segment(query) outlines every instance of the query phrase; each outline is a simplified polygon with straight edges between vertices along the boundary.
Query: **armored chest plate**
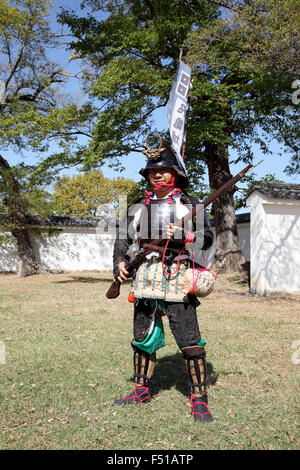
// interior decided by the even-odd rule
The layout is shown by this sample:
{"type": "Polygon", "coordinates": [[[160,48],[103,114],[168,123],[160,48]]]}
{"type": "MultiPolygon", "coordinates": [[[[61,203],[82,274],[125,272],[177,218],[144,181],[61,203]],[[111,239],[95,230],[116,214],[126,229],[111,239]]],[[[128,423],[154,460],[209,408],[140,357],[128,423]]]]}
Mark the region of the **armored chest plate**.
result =
{"type": "Polygon", "coordinates": [[[142,210],[140,221],[140,235],[142,240],[149,240],[156,239],[161,237],[165,231],[166,227],[168,223],[174,223],[175,219],[175,203],[169,204],[167,199],[162,199],[160,200],[151,200],[150,204],[144,207],[144,210],[142,210]]]}

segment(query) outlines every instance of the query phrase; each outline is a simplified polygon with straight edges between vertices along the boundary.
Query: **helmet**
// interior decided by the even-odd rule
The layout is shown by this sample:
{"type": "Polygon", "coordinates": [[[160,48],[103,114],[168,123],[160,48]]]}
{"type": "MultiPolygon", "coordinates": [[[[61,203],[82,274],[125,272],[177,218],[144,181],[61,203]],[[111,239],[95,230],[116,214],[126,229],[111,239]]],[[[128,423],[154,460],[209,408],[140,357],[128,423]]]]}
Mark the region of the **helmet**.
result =
{"type": "Polygon", "coordinates": [[[175,171],[177,177],[176,184],[179,188],[184,189],[188,186],[189,182],[188,178],[185,172],[179,163],[175,155],[172,150],[165,145],[161,141],[159,149],[151,150],[147,150],[143,152],[147,156],[148,160],[145,168],[141,169],[139,173],[145,178],[148,179],[148,170],[156,168],[169,168],[175,171]]]}

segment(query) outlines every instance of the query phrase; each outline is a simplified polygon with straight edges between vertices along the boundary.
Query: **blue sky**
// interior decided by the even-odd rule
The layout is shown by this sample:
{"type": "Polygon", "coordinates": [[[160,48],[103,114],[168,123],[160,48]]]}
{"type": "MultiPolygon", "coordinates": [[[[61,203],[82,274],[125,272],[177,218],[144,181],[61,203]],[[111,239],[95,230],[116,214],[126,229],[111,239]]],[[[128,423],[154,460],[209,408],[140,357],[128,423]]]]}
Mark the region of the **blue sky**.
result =
{"type": "MultiPolygon", "coordinates": [[[[273,173],[278,178],[286,182],[295,183],[299,183],[299,176],[289,176],[284,173],[284,169],[288,162],[290,156],[278,156],[280,150],[279,145],[274,141],[271,145],[272,155],[262,155],[261,150],[256,150],[254,164],[263,158],[263,162],[255,169],[256,176],[261,177],[267,174],[273,173]]],[[[145,165],[145,158],[143,154],[133,153],[124,158],[124,163],[125,169],[121,175],[125,177],[133,179],[136,181],[140,180],[139,169],[145,165]]],[[[61,7],[69,9],[73,9],[81,15],[80,4],[81,0],[52,0],[53,8],[51,11],[50,19],[54,26],[57,32],[61,32],[62,27],[56,23],[55,18],[61,7]]],[[[59,61],[70,71],[75,74],[80,68],[79,62],[73,61],[70,64],[68,60],[70,52],[62,48],[59,52],[55,51],[53,54],[53,60],[59,61]]],[[[168,126],[167,119],[167,107],[156,112],[154,121],[158,129],[165,128],[166,130],[168,126]]],[[[81,96],[80,87],[80,83],[78,79],[72,78],[68,84],[67,91],[76,94],[79,100],[81,96]]],[[[120,172],[112,170],[106,163],[102,168],[105,177],[113,178],[120,176],[120,172]]],[[[21,158],[10,152],[5,152],[6,157],[11,164],[19,162],[21,158]]],[[[231,164],[231,173],[234,175],[247,165],[242,162],[236,165],[231,164]]],[[[26,163],[30,163],[34,161],[35,157],[30,152],[24,155],[26,163]]],[[[73,174],[77,172],[76,168],[71,168],[68,170],[64,170],[62,174],[73,174]]],[[[235,152],[231,151],[229,159],[234,160],[235,152]]],[[[67,30],[64,26],[63,31],[67,34],[67,30]]],[[[206,174],[205,179],[207,183],[208,178],[206,174]]]]}

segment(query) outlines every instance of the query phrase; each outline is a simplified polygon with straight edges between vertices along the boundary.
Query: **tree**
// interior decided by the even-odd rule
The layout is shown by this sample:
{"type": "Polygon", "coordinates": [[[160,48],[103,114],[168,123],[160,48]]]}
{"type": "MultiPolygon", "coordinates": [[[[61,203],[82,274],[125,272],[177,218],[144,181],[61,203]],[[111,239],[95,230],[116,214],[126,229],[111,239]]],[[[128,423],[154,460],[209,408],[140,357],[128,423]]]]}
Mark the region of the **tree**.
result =
{"type": "Polygon", "coordinates": [[[100,217],[107,216],[112,212],[116,213],[118,209],[118,196],[126,195],[129,204],[135,196],[138,190],[138,184],[131,180],[120,177],[112,180],[104,177],[101,171],[92,171],[82,174],[75,175],[71,177],[67,176],[60,177],[55,184],[54,191],[52,195],[54,206],[54,211],[60,215],[66,215],[88,217],[100,217]]]}
{"type": "Polygon", "coordinates": [[[1,54],[0,77],[1,92],[0,115],[0,140],[1,144],[0,167],[0,189],[2,212],[1,224],[2,230],[10,231],[16,240],[21,263],[19,274],[24,276],[41,272],[41,267],[35,257],[28,228],[26,224],[26,208],[32,207],[34,200],[43,198],[43,189],[52,179],[59,165],[69,165],[70,150],[76,143],[76,135],[82,134],[90,109],[87,104],[79,107],[71,101],[70,97],[63,95],[58,89],[68,80],[68,74],[59,64],[48,59],[52,50],[59,47],[59,41],[50,28],[48,19],[50,3],[48,0],[0,0],[0,50],[1,54]],[[13,150],[20,158],[19,164],[11,165],[2,153],[7,150],[13,150]],[[56,139],[61,150],[50,158],[46,155],[52,139],[56,139]],[[37,154],[36,163],[29,165],[24,158],[24,152],[30,149],[37,154]]]}
{"type": "MultiPolygon", "coordinates": [[[[195,122],[195,131],[199,137],[202,133],[204,143],[203,156],[207,162],[209,170],[210,186],[214,188],[218,187],[229,173],[229,160],[228,149],[230,145],[236,148],[239,156],[237,161],[253,160],[252,143],[259,144],[263,153],[269,153],[268,143],[275,138],[290,153],[291,159],[286,168],[287,173],[299,172],[299,158],[297,141],[299,137],[297,110],[291,101],[291,84],[296,73],[297,53],[297,14],[291,20],[292,1],[265,0],[256,0],[248,2],[234,2],[236,13],[216,19],[201,31],[194,31],[189,38],[190,49],[189,53],[190,63],[198,70],[199,86],[196,91],[198,101],[203,103],[202,110],[198,108],[195,122]],[[212,106],[214,113],[207,111],[207,106],[212,106]],[[204,132],[210,133],[207,139],[203,136],[204,132]]],[[[222,257],[228,239],[236,231],[233,222],[233,194],[228,194],[213,204],[213,211],[218,235],[216,257],[222,257]]],[[[232,248],[238,250],[238,246],[232,240],[232,248]]]]}
{"type": "MultiPolygon", "coordinates": [[[[89,62],[90,74],[86,77],[90,93],[102,103],[90,146],[91,151],[86,164],[93,166],[106,157],[116,166],[120,164],[120,158],[132,151],[142,150],[147,132],[153,131],[152,115],[154,111],[166,105],[181,49],[184,59],[193,65],[193,94],[195,99],[190,114],[185,161],[195,190],[207,164],[211,189],[216,189],[230,179],[229,146],[235,147],[239,151],[238,161],[248,161],[253,158],[252,149],[253,142],[260,144],[263,152],[268,152],[268,137],[275,137],[292,152],[296,151],[295,136],[296,111],[290,99],[293,69],[284,75],[281,69],[287,61],[291,65],[290,52],[295,59],[297,54],[295,21],[288,27],[287,11],[293,0],[267,2],[263,1],[143,0],[113,1],[87,0],[82,3],[92,11],[80,19],[74,12],[63,11],[60,19],[70,27],[76,39],[71,44],[77,55],[89,62]],[[282,59],[280,68],[269,67],[280,54],[282,59]],[[256,41],[264,36],[268,38],[263,43],[262,49],[258,48],[256,41]],[[220,6],[225,7],[231,14],[226,16],[220,6]],[[278,29],[277,20],[283,26],[278,29]],[[286,33],[290,38],[285,41],[286,33]]],[[[215,220],[217,243],[216,259],[226,257],[225,270],[240,270],[245,261],[240,248],[236,224],[233,192],[225,194],[213,204],[212,210],[215,220]]],[[[296,166],[290,165],[290,171],[297,170],[297,157],[293,154],[292,161],[296,162],[296,166]]],[[[167,134],[159,129],[165,138],[167,134]]]]}

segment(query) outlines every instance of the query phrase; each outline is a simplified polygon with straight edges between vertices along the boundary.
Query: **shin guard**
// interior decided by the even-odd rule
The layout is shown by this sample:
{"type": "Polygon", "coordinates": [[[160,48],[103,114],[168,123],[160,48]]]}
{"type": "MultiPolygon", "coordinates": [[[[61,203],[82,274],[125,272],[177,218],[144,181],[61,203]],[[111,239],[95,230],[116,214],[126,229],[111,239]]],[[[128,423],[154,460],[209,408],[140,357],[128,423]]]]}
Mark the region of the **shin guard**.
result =
{"type": "Polygon", "coordinates": [[[151,399],[149,391],[149,381],[153,374],[154,369],[156,361],[156,353],[149,354],[140,350],[133,344],[132,345],[134,352],[133,358],[134,368],[134,378],[135,388],[128,395],[121,399],[114,402],[114,405],[118,406],[122,406],[132,404],[144,404],[149,403],[151,399]]]}
{"type": "Polygon", "coordinates": [[[206,361],[205,359],[206,355],[204,347],[196,345],[194,346],[186,347],[182,348],[182,351],[185,362],[185,365],[189,380],[190,394],[196,397],[206,397],[207,391],[207,378],[206,361]]]}
{"type": "Polygon", "coordinates": [[[148,387],[150,380],[153,374],[156,362],[156,353],[149,354],[145,352],[140,350],[133,344],[134,356],[133,355],[134,369],[134,381],[135,385],[140,386],[148,387]]]}
{"type": "Polygon", "coordinates": [[[194,346],[186,347],[182,349],[183,356],[185,361],[186,369],[189,379],[189,383],[191,399],[192,414],[195,422],[209,422],[213,421],[211,413],[207,405],[207,377],[206,362],[205,358],[206,356],[204,347],[197,345],[194,346]]]}

